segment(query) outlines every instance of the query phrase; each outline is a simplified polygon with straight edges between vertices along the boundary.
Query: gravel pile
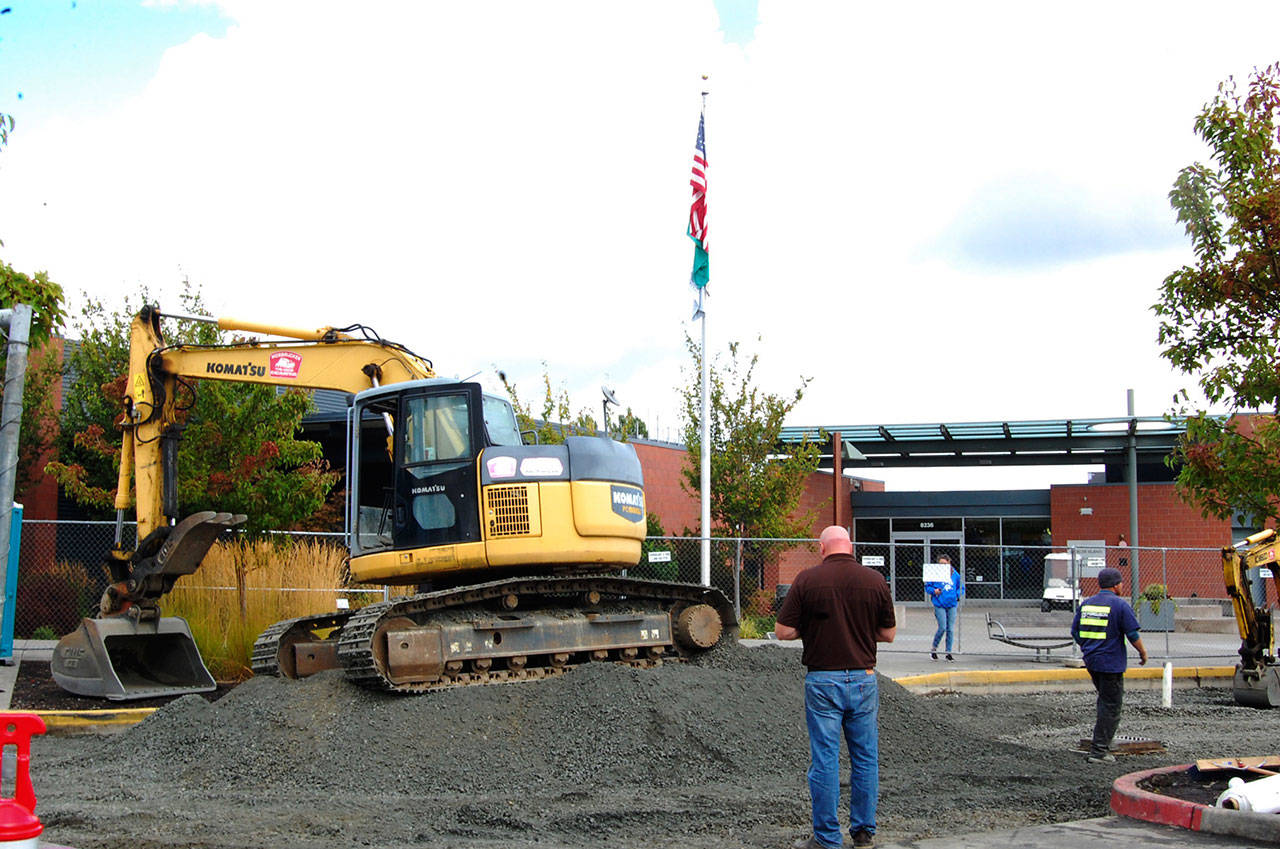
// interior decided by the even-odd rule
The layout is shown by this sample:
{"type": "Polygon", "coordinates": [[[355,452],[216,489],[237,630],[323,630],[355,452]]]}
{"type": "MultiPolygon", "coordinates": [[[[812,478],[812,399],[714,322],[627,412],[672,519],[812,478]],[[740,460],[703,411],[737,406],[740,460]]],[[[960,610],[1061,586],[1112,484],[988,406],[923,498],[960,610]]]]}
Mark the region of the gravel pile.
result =
{"type": "MultiPolygon", "coordinates": [[[[597,663],[536,683],[463,688],[409,698],[363,692],[332,672],[301,681],[254,678],[213,704],[193,695],[175,701],[124,733],[94,737],[40,738],[31,761],[47,839],[80,847],[131,846],[235,847],[276,843],[293,847],[398,846],[553,846],[744,847],[785,845],[808,831],[807,754],[798,652],[776,647],[744,649],[735,644],[693,662],[643,670],[597,663]]],[[[1275,739],[1268,713],[1236,707],[1224,691],[1178,691],[1178,707],[1164,711],[1156,694],[1131,693],[1121,732],[1176,741],[1169,754],[1124,759],[1114,767],[1090,767],[1066,750],[1091,729],[1093,702],[1089,692],[1029,697],[917,696],[881,678],[881,835],[886,841],[1106,815],[1110,781],[1122,772],[1221,754],[1257,754],[1248,746],[1275,739]]]]}

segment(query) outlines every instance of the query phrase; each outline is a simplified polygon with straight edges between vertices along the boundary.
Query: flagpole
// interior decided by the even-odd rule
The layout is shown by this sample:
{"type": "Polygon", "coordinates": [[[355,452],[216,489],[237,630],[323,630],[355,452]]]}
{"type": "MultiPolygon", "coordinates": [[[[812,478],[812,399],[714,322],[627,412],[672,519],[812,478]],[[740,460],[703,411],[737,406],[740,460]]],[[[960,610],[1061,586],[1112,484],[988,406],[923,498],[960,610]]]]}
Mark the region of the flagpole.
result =
{"type": "Polygon", "coordinates": [[[709,417],[709,360],[707,344],[707,321],[704,305],[705,287],[699,291],[698,310],[701,314],[701,358],[702,362],[700,458],[701,462],[700,474],[701,488],[701,585],[711,586],[710,563],[710,542],[711,528],[710,505],[710,463],[711,449],[709,417]]]}
{"type": "MultiPolygon", "coordinates": [[[[701,492],[701,585],[711,586],[711,561],[710,460],[711,456],[709,386],[709,357],[707,343],[707,321],[705,307],[705,286],[698,290],[698,311],[701,315],[701,417],[700,452],[701,466],[700,470],[701,492]]],[[[702,120],[705,120],[706,101],[708,90],[702,90],[702,120]]],[[[706,87],[707,75],[703,74],[703,82],[706,87]]]]}

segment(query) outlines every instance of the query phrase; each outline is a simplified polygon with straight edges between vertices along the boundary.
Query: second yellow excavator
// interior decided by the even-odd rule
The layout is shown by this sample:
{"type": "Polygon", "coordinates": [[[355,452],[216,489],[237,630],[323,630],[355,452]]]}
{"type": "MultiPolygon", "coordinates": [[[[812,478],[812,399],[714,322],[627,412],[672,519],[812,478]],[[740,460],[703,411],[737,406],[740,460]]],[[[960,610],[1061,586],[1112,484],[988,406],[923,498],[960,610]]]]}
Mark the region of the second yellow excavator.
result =
{"type": "Polygon", "coordinates": [[[1275,529],[1268,529],[1248,537],[1237,545],[1223,547],[1222,552],[1225,585],[1232,604],[1242,642],[1233,681],[1233,695],[1237,703],[1255,707],[1280,707],[1280,665],[1277,661],[1275,643],[1277,632],[1276,609],[1268,604],[1267,578],[1271,579],[1280,598],[1280,577],[1277,573],[1277,556],[1280,546],[1275,529]]]}
{"type": "Polygon", "coordinates": [[[195,572],[215,540],[246,517],[211,511],[180,518],[177,496],[178,385],[205,379],[344,390],[354,394],[348,414],[346,533],[351,577],[355,582],[418,585],[428,591],[362,608],[277,623],[257,638],[252,661],[255,673],[296,677],[335,667],[363,686],[402,692],[547,677],[590,659],[653,664],[710,648],[737,626],[731,603],[712,587],[629,578],[618,573],[638,563],[646,516],[641,468],[633,447],[600,437],[568,437],[562,445],[524,445],[510,402],[483,392],[478,384],[436,377],[430,362],[358,325],[314,331],[189,315],[170,318],[216,322],[221,329],[288,338],[207,346],[165,344],[159,308],[146,307],[133,320],[117,501],[117,541],[107,561],[113,582],[103,595],[100,613],[57,644],[50,669],[56,681],[72,693],[121,700],[212,690],[214,686],[184,620],[161,616],[158,601],[180,577],[195,572]],[[136,502],[138,544],[131,550],[122,544],[121,521],[133,495],[136,502]]]}

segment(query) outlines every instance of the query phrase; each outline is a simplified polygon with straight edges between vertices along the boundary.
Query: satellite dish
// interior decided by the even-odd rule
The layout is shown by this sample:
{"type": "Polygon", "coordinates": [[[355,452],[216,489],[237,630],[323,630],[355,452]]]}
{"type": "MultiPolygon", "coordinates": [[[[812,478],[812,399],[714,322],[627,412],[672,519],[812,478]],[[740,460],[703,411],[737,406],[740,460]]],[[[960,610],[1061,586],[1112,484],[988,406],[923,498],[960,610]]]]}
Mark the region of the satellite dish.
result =
{"type": "Polygon", "coordinates": [[[604,399],[607,403],[617,406],[620,405],[613,391],[603,385],[601,388],[604,399]]]}

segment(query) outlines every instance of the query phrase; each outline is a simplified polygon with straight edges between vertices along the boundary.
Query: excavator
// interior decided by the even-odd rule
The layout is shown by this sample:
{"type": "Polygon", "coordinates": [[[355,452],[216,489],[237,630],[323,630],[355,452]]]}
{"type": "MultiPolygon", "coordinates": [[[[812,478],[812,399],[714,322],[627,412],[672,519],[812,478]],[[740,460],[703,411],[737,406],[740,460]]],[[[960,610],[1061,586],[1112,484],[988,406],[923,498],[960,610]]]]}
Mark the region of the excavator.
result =
{"type": "Polygon", "coordinates": [[[1280,707],[1280,669],[1275,650],[1275,640],[1277,632],[1276,609],[1268,605],[1266,579],[1270,576],[1280,598],[1280,577],[1277,573],[1277,555],[1280,545],[1275,529],[1266,529],[1222,550],[1222,557],[1225,585],[1232,604],[1242,642],[1239,652],[1240,660],[1233,677],[1233,697],[1238,704],[1261,708],[1280,707]]]}
{"type": "Polygon", "coordinates": [[[346,533],[352,582],[416,586],[417,595],[276,623],[260,634],[251,653],[254,673],[297,678],[336,668],[357,684],[377,690],[414,694],[447,687],[532,680],[557,675],[580,663],[603,660],[648,667],[710,649],[738,624],[725,594],[711,587],[626,577],[639,560],[646,516],[641,467],[633,447],[605,437],[570,436],[561,444],[525,444],[511,404],[475,383],[437,377],[430,361],[360,325],[303,330],[224,318],[167,314],[149,305],[132,318],[117,495],[116,541],[106,560],[110,579],[97,613],[56,645],[50,669],[58,685],[73,693],[116,701],[212,691],[216,688],[184,619],[162,616],[159,601],[181,577],[195,573],[213,544],[247,517],[212,510],[179,516],[177,459],[182,415],[196,380],[217,380],[346,391],[353,396],[347,415],[346,533]],[[214,345],[166,344],[161,318],[215,323],[223,331],[265,335],[214,345]],[[132,550],[123,543],[123,521],[131,502],[136,508],[137,542],[132,550]]]}

